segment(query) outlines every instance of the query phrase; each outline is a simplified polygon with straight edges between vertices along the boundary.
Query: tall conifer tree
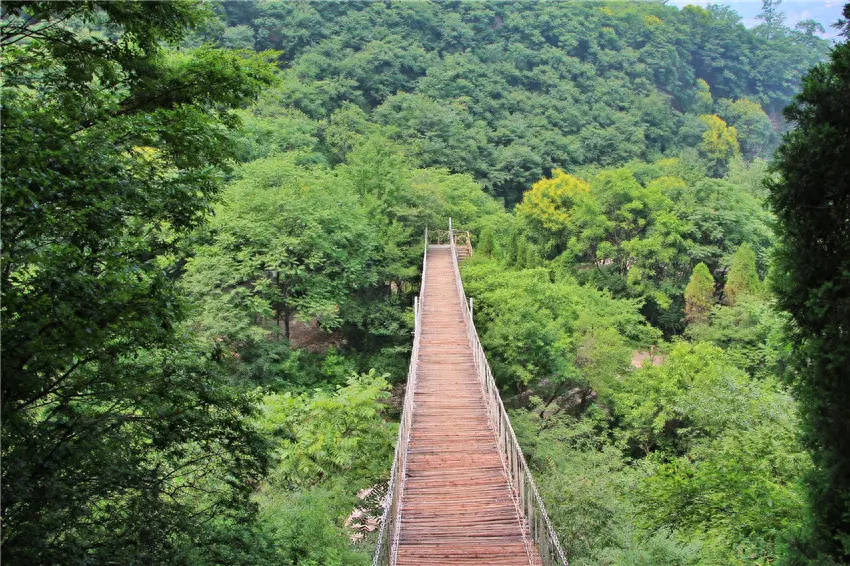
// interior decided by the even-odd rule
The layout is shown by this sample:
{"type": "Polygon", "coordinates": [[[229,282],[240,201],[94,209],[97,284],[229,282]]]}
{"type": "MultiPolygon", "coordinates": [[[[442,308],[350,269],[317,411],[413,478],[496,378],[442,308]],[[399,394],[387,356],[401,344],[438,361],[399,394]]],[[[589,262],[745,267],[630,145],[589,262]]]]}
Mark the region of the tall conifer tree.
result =
{"type": "Polygon", "coordinates": [[[707,266],[701,262],[695,266],[695,267],[685,291],[685,310],[686,318],[689,323],[695,323],[706,322],[710,313],[711,308],[714,302],[713,294],[715,281],[707,266]]]}
{"type": "Polygon", "coordinates": [[[756,263],[756,256],[752,247],[748,243],[743,243],[736,252],[733,258],[724,288],[724,300],[727,304],[734,305],[740,296],[747,295],[757,295],[761,289],[761,282],[758,275],[756,263]]]}

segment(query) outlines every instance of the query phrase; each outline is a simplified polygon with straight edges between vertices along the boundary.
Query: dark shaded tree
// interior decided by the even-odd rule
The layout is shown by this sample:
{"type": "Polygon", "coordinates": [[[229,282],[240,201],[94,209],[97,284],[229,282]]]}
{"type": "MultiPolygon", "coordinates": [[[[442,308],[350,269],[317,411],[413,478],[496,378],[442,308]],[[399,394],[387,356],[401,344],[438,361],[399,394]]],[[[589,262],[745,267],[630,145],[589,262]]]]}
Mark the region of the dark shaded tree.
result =
{"type": "MultiPolygon", "coordinates": [[[[792,336],[795,344],[792,379],[801,403],[808,444],[817,466],[810,478],[812,532],[797,545],[795,563],[819,564],[850,561],[850,412],[850,341],[847,336],[847,325],[850,318],[850,166],[848,159],[850,152],[850,44],[846,41],[832,51],[829,62],[813,68],[805,78],[802,92],[785,111],[786,117],[797,125],[787,136],[778,153],[777,171],[780,178],[769,183],[773,205],[778,217],[782,245],[777,257],[776,286],[780,305],[793,316],[792,336]]],[[[842,34],[847,38],[850,29],[845,22],[842,34]]],[[[844,17],[850,17],[849,3],[844,9],[844,17]]]]}
{"type": "Polygon", "coordinates": [[[208,49],[174,52],[166,49],[207,17],[200,2],[3,2],[1,41],[4,61],[2,124],[3,166],[2,351],[3,558],[17,564],[200,563],[207,559],[235,563],[252,562],[233,547],[252,518],[249,498],[267,463],[264,443],[247,420],[253,409],[251,399],[225,385],[215,366],[180,329],[185,310],[174,285],[168,256],[176,252],[176,242],[204,220],[230,155],[230,133],[238,124],[230,110],[248,103],[273,80],[273,70],[262,58],[208,49]]]}

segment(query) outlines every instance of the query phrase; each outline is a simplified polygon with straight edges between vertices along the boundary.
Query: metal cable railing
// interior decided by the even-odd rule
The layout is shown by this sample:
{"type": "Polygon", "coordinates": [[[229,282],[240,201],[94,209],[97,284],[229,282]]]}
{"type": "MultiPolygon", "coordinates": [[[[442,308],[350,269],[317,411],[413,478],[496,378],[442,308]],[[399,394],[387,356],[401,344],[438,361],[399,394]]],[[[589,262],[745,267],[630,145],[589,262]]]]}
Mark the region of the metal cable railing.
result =
{"type": "Polygon", "coordinates": [[[549,519],[546,509],[526,462],[503,404],[494,378],[477,333],[472,316],[473,306],[472,300],[467,300],[459,272],[457,249],[450,220],[450,241],[452,261],[455,273],[458,294],[460,298],[469,341],[473,351],[475,364],[486,402],[489,419],[497,441],[514,498],[530,543],[529,556],[532,564],[537,564],[535,559],[538,555],[543,566],[568,566],[567,559],[549,519]]]}
{"type": "Polygon", "coordinates": [[[421,320],[427,270],[428,232],[426,227],[421,281],[419,297],[414,297],[414,338],[410,361],[404,402],[400,422],[392,469],[388,485],[375,553],[373,559],[373,566],[387,566],[395,563],[398,550],[398,544],[401,521],[401,501],[404,491],[408,457],[407,450],[410,438],[418,365],[421,329],[421,320]]]}

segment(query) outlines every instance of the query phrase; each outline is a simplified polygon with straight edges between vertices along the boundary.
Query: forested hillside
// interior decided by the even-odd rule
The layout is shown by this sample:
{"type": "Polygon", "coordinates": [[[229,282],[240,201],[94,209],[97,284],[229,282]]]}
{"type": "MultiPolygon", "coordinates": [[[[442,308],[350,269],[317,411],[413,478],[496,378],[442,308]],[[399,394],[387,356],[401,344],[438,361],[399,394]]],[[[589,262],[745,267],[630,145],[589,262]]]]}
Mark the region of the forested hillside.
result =
{"type": "Polygon", "coordinates": [[[812,233],[825,219],[805,216],[846,201],[846,43],[835,50],[811,20],[786,28],[776,0],[766,0],[758,27],[746,29],[728,7],[672,7],[659,2],[186,2],[4,2],[2,9],[3,87],[2,364],[3,556],[12,564],[370,565],[404,389],[425,227],[470,230],[476,254],[461,266],[466,292],[475,299],[475,324],[559,537],[573,566],[843,564],[848,550],[845,419],[821,395],[842,398],[843,330],[822,301],[831,296],[840,312],[846,210],[838,208],[826,233],[812,233]],[[820,273],[822,247],[802,244],[830,236],[830,269],[820,273]],[[794,163],[826,170],[823,188],[794,163]],[[826,351],[835,357],[813,369],[810,360],[826,351]],[[813,151],[827,145],[833,152],[821,162],[813,151]],[[804,85],[807,95],[783,114],[804,85]],[[779,165],[769,166],[785,135],[779,165]],[[803,184],[811,203],[792,190],[803,184]]]}
{"type": "Polygon", "coordinates": [[[308,118],[333,123],[354,118],[363,109],[388,138],[409,145],[408,156],[420,164],[473,174],[488,190],[512,204],[519,201],[524,190],[555,167],[615,166],[633,159],[652,160],[689,148],[699,150],[715,171],[723,172],[725,162],[739,147],[744,158],[768,157],[778,142],[777,129],[782,130],[781,108],[788,104],[806,70],[826,55],[827,42],[816,37],[817,23],[809,22],[787,30],[773,7],[759,27],[747,31],[731,9],[687,7],[682,10],[659,3],[523,2],[449,2],[388,4],[367,2],[323,3],[225,2],[220,10],[225,22],[202,37],[228,47],[280,50],[286,71],[276,101],[287,108],[290,127],[308,118]]]}

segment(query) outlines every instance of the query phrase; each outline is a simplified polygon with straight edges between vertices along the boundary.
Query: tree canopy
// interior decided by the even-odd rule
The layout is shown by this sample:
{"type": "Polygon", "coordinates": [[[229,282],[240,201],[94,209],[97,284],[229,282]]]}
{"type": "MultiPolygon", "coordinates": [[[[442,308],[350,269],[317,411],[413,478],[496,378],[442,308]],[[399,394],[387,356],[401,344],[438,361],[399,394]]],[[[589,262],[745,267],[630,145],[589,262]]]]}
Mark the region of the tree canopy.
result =
{"type": "Polygon", "coordinates": [[[241,36],[257,50],[278,49],[286,67],[280,99],[315,119],[332,120],[336,112],[348,112],[351,103],[368,112],[392,139],[409,142],[410,154],[426,166],[440,166],[474,175],[495,195],[516,204],[530,185],[553,170],[584,165],[619,166],[632,159],[652,160],[698,144],[720,174],[739,149],[748,157],[769,156],[778,141],[770,120],[781,121],[781,108],[790,101],[804,72],[827,52],[828,44],[811,28],[790,29],[774,18],[752,30],[745,29],[737,13],[720,6],[676,8],[659,3],[540,3],[523,1],[475,4],[419,2],[325,2],[320,6],[300,2],[218,3],[222,32],[207,35],[212,41],[230,42],[241,36]]]}

